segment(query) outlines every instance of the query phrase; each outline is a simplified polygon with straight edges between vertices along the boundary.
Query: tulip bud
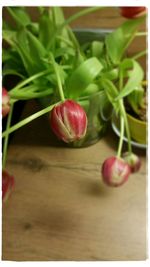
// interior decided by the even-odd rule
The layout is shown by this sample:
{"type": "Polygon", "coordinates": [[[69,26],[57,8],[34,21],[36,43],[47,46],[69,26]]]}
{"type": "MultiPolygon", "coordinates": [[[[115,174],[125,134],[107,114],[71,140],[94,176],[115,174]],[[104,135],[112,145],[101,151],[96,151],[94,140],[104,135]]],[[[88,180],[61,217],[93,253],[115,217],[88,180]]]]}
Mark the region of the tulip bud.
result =
{"type": "Polygon", "coordinates": [[[72,100],[65,100],[64,102],[59,104],[54,107],[51,113],[50,120],[51,124],[51,128],[58,138],[62,140],[67,143],[79,140],[83,138],[85,136],[87,127],[87,117],[85,112],[83,108],[77,103],[72,100]]]}
{"type": "Polygon", "coordinates": [[[129,19],[133,19],[140,16],[144,15],[146,12],[146,7],[120,7],[121,13],[122,16],[129,19]]]}
{"type": "Polygon", "coordinates": [[[106,159],[103,164],[102,167],[102,174],[104,183],[110,186],[115,187],[119,186],[123,184],[127,181],[129,176],[131,172],[129,165],[122,159],[117,157],[111,157],[107,159],[106,159]]]}
{"type": "Polygon", "coordinates": [[[4,117],[9,113],[10,109],[10,100],[7,90],[4,88],[2,88],[2,117],[4,117]]]}
{"type": "Polygon", "coordinates": [[[3,170],[2,173],[2,198],[3,202],[7,202],[6,201],[8,198],[14,186],[14,177],[10,175],[7,171],[3,170]]]}
{"type": "Polygon", "coordinates": [[[127,152],[123,154],[123,158],[129,165],[132,173],[136,172],[140,169],[141,165],[141,161],[140,159],[136,154],[127,152]]]}

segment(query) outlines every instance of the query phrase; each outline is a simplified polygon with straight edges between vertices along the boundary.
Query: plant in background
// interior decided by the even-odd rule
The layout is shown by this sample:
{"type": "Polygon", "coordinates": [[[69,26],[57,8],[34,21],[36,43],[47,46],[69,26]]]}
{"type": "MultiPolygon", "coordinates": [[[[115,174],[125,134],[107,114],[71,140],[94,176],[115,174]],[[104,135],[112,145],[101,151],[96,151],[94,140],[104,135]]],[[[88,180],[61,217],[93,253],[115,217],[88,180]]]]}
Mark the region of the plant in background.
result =
{"type": "MultiPolygon", "coordinates": [[[[3,159],[3,170],[5,170],[8,141],[9,134],[42,115],[51,112],[50,119],[52,128],[56,135],[67,143],[82,138],[78,141],[78,146],[83,145],[92,137],[98,136],[104,127],[106,120],[111,118],[112,111],[113,109],[120,119],[121,131],[117,155],[115,162],[120,162],[120,164],[114,163],[113,172],[117,171],[121,179],[120,185],[126,180],[130,173],[129,168],[130,162],[126,163],[121,157],[124,132],[124,127],[128,140],[128,152],[132,154],[131,140],[126,111],[126,100],[136,111],[139,106],[145,108],[143,100],[145,94],[143,88],[144,72],[137,59],[147,53],[147,51],[142,51],[138,54],[128,57],[126,51],[131,43],[138,35],[138,27],[145,21],[145,7],[120,7],[120,11],[123,16],[133,19],[128,19],[116,29],[108,34],[101,40],[95,40],[81,45],[69,25],[69,23],[78,18],[105,7],[95,7],[85,8],[72,16],[65,20],[63,12],[60,7],[54,7],[48,8],[42,7],[38,7],[39,13],[39,19],[35,22],[32,21],[25,7],[7,7],[7,10],[15,23],[14,27],[3,19],[3,41],[7,44],[7,48],[3,47],[2,55],[3,63],[3,83],[9,74],[19,77],[20,81],[17,85],[9,90],[9,102],[2,102],[10,107],[7,122],[6,130],[3,131],[2,136],[4,138],[3,159]],[[42,103],[47,103],[44,108],[14,125],[11,125],[11,119],[13,112],[14,104],[19,100],[28,100],[30,99],[37,99],[42,103]],[[124,179],[124,173],[120,170],[118,166],[124,166],[127,171],[124,179]]],[[[102,173],[105,179],[110,181],[113,178],[104,174],[111,172],[105,170],[110,167],[106,159],[102,173]]]]}

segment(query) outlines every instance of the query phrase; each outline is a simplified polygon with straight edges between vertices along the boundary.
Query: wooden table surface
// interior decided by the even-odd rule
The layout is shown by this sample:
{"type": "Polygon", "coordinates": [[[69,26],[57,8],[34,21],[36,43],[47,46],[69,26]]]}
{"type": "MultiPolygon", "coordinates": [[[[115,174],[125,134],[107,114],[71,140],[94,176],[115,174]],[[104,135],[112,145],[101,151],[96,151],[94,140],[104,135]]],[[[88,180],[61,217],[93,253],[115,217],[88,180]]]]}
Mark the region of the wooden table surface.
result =
{"type": "MultiPolygon", "coordinates": [[[[3,207],[2,226],[3,230],[2,235],[2,259],[19,261],[80,260],[92,261],[99,260],[145,260],[147,256],[147,234],[146,230],[147,216],[147,187],[146,150],[133,150],[141,156],[142,164],[141,170],[138,173],[131,176],[128,182],[119,188],[109,188],[103,184],[100,171],[104,159],[115,154],[118,139],[111,130],[96,144],[86,148],[78,149],[72,149],[60,146],[53,140],[46,117],[42,117],[34,121],[16,132],[9,147],[8,155],[7,168],[15,177],[15,188],[8,201],[3,207]]],[[[108,18],[107,12],[111,14],[110,10],[103,13],[103,23],[106,27],[114,25],[116,28],[119,19],[118,13],[114,13],[108,18]]],[[[35,101],[29,101],[25,108],[23,117],[40,109],[35,101]]],[[[101,25],[97,21],[101,15],[97,12],[96,14],[90,15],[93,28],[101,25]]],[[[65,8],[66,16],[72,12],[73,8],[65,8]]],[[[86,19],[80,19],[80,26],[89,26],[85,24],[86,19]]]]}

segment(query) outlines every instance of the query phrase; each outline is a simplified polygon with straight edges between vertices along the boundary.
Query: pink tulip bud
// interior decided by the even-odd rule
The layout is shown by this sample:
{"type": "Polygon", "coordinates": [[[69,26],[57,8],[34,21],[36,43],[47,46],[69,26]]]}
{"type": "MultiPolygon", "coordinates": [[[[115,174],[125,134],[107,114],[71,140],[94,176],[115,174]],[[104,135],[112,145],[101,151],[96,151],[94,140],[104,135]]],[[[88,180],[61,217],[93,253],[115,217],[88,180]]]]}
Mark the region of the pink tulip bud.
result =
{"type": "Polygon", "coordinates": [[[51,113],[50,119],[51,125],[52,130],[53,130],[57,137],[67,143],[75,141],[80,139],[84,137],[86,133],[87,125],[87,117],[85,112],[83,108],[77,103],[72,100],[67,100],[59,104],[54,107],[51,113]]]}
{"type": "Polygon", "coordinates": [[[110,186],[115,187],[119,186],[123,184],[127,181],[129,176],[131,172],[129,165],[122,159],[117,157],[111,157],[107,159],[106,159],[103,164],[102,167],[102,174],[104,183],[110,186]]]}
{"type": "Polygon", "coordinates": [[[2,117],[4,117],[9,113],[10,109],[10,100],[7,90],[4,88],[2,88],[2,117]]]}
{"type": "Polygon", "coordinates": [[[129,165],[132,173],[136,172],[140,169],[141,165],[141,161],[140,159],[136,154],[127,152],[123,154],[123,158],[129,165]]]}
{"type": "Polygon", "coordinates": [[[8,198],[14,186],[14,177],[10,175],[9,174],[7,171],[3,170],[2,173],[2,197],[3,203],[4,201],[5,203],[8,198]]]}
{"type": "Polygon", "coordinates": [[[144,15],[146,12],[146,7],[120,7],[121,13],[122,16],[129,19],[133,19],[140,16],[144,15]]]}

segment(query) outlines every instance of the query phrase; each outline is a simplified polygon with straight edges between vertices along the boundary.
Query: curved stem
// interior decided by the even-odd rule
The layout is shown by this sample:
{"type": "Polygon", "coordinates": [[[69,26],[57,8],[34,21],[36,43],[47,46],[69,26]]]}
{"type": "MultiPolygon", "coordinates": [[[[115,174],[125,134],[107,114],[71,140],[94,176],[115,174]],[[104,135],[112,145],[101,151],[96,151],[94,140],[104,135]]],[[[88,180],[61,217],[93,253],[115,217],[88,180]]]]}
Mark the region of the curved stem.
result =
{"type": "Polygon", "coordinates": [[[61,81],[58,68],[53,55],[54,54],[50,53],[50,58],[52,62],[53,67],[56,75],[58,87],[60,97],[63,102],[65,99],[63,90],[61,81]]]}
{"type": "Polygon", "coordinates": [[[10,127],[11,121],[13,110],[14,105],[12,104],[10,108],[10,111],[8,115],[6,129],[7,134],[5,136],[3,151],[2,167],[4,169],[5,169],[7,156],[8,141],[9,139],[9,133],[8,131],[10,127]]]}
{"type": "Polygon", "coordinates": [[[51,88],[46,90],[43,91],[43,92],[27,91],[29,92],[24,91],[20,92],[12,92],[11,97],[16,100],[16,99],[21,100],[26,100],[35,98],[39,98],[50,95],[52,92],[51,88]]]}
{"type": "Polygon", "coordinates": [[[117,157],[121,157],[121,153],[123,144],[124,130],[124,118],[121,114],[120,121],[120,138],[118,147],[117,156],[117,157]]]}
{"type": "Polygon", "coordinates": [[[70,23],[80,17],[96,11],[100,9],[103,9],[107,7],[103,7],[97,6],[96,7],[92,7],[86,8],[78,12],[71,16],[67,19],[65,21],[60,27],[61,29],[66,25],[70,23]]]}
{"type": "Polygon", "coordinates": [[[16,86],[12,89],[9,91],[11,92],[15,91],[19,89],[30,82],[42,76],[44,76],[44,75],[49,73],[49,70],[45,70],[43,71],[38,73],[28,78],[16,86]]]}
{"type": "Polygon", "coordinates": [[[56,103],[45,108],[39,111],[28,117],[24,119],[18,123],[14,125],[2,133],[2,137],[6,137],[9,134],[20,128],[25,125],[29,123],[35,119],[47,113],[52,110],[54,106],[58,104],[60,102],[56,103]]]}

